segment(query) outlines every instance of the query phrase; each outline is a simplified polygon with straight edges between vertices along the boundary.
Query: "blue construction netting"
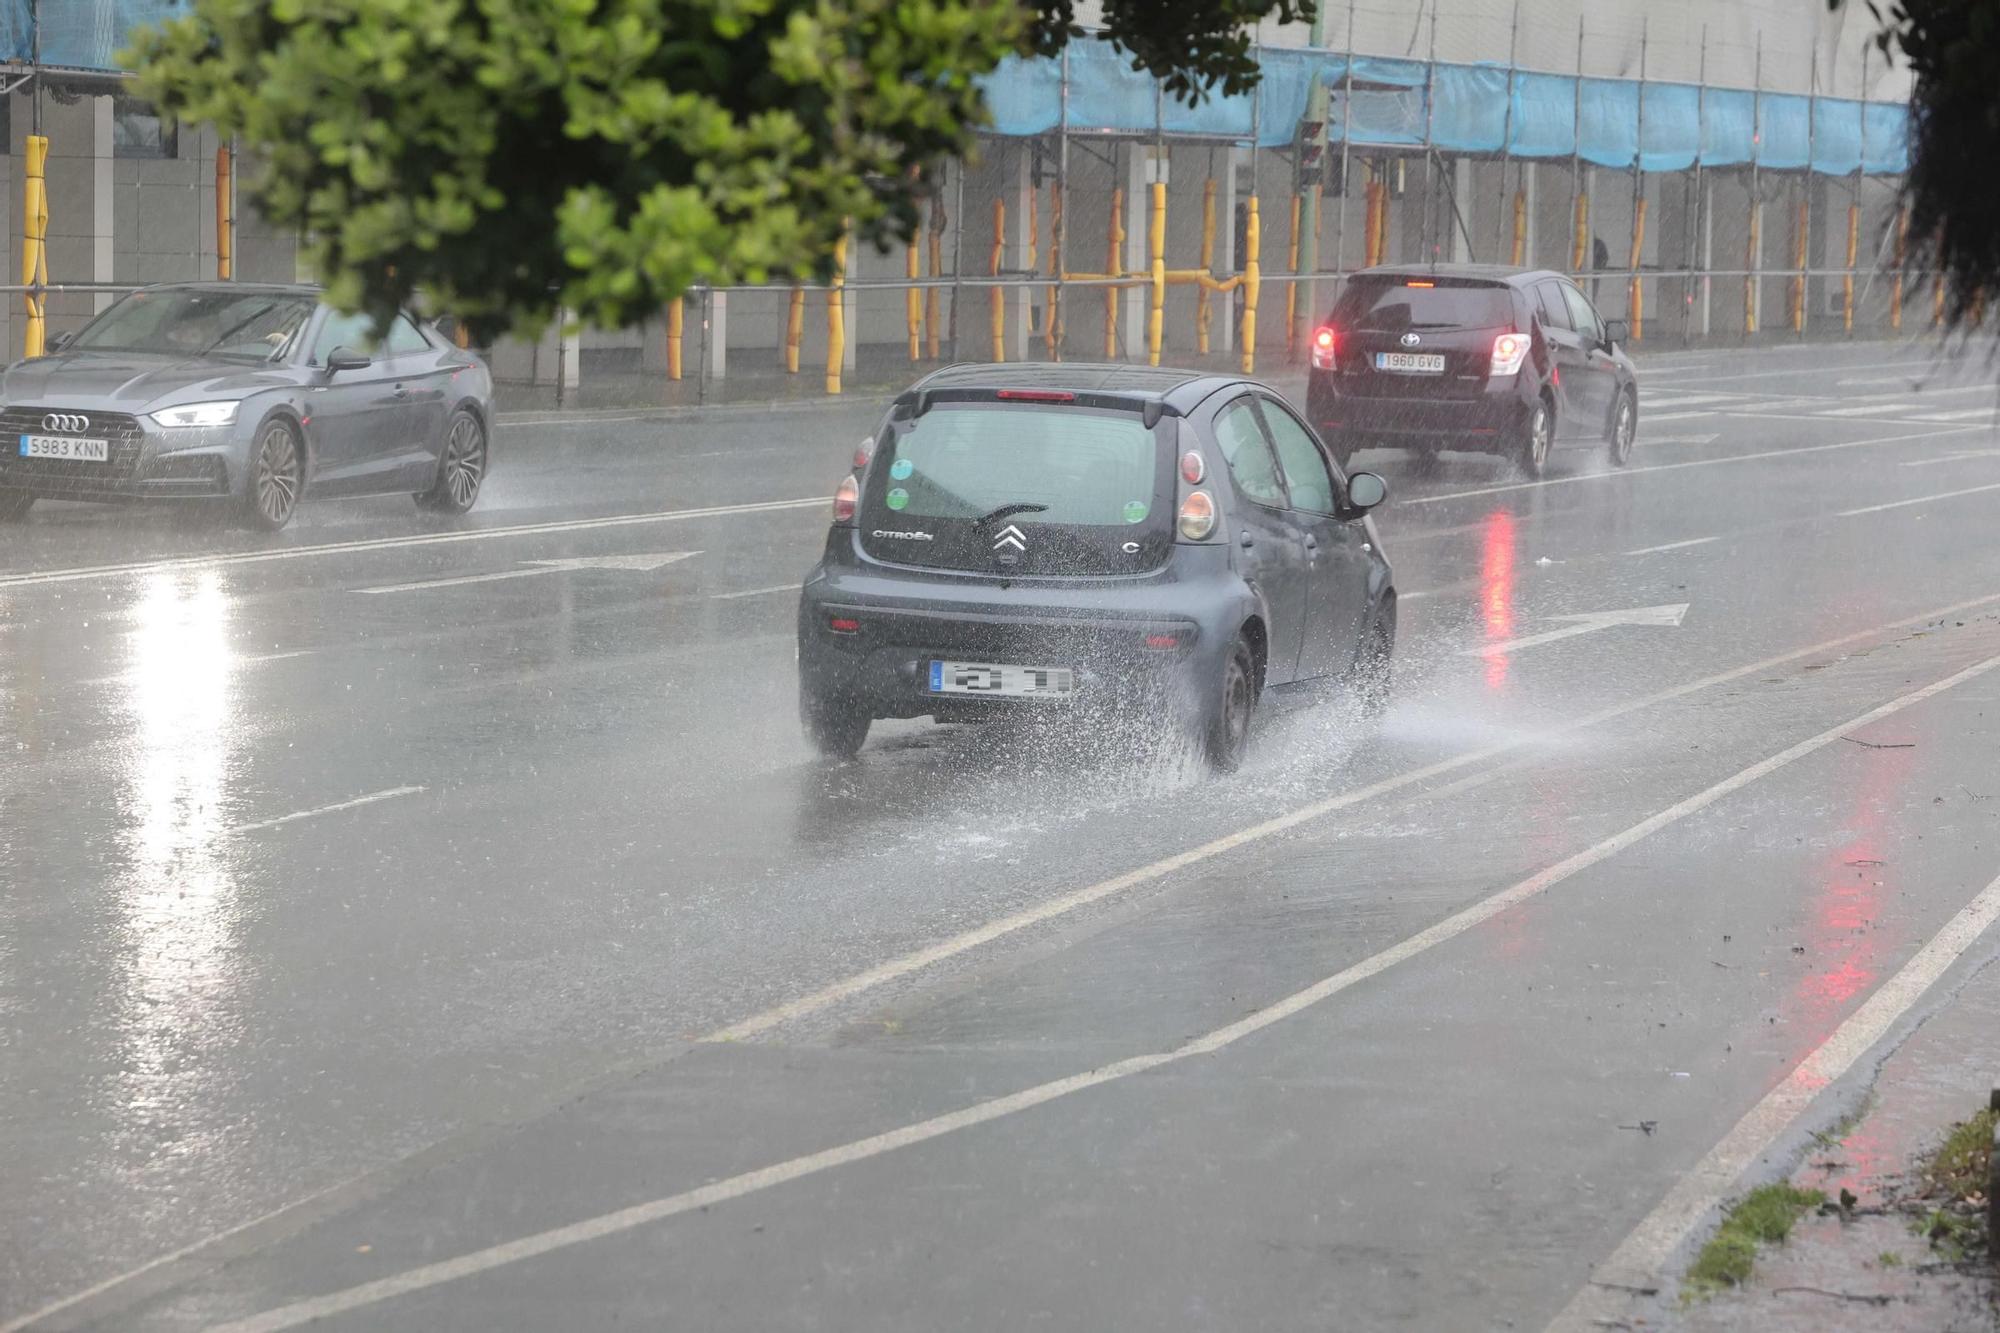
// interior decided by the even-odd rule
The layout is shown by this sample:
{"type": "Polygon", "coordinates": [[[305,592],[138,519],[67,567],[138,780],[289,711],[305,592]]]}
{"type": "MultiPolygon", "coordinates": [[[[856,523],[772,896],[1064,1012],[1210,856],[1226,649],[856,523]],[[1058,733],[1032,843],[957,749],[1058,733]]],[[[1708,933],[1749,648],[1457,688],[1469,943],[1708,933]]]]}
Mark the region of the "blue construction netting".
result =
{"type": "MultiPolygon", "coordinates": [[[[1069,48],[1067,125],[1075,133],[1191,134],[1276,148],[1293,142],[1316,80],[1331,89],[1328,135],[1366,148],[1431,146],[1450,152],[1500,153],[1527,158],[1579,158],[1596,166],[1656,172],[1752,164],[1773,169],[1811,169],[1831,175],[1903,173],[1909,162],[1907,106],[1673,83],[1516,72],[1491,64],[1463,65],[1270,47],[1257,53],[1264,77],[1256,95],[1216,97],[1195,108],[1160,94],[1156,83],[1103,41],[1089,38],[1069,48]]],[[[1064,121],[1062,70],[1059,59],[1009,59],[984,82],[996,130],[1006,136],[1053,133],[1064,121]]]]}
{"type": "MultiPolygon", "coordinates": [[[[1274,147],[1293,142],[1316,81],[1331,89],[1329,136],[1367,147],[1436,147],[1440,150],[1582,160],[1608,168],[1660,171],[1755,164],[1776,169],[1811,168],[1830,175],[1902,173],[1909,164],[1906,106],[1733,89],[1516,71],[1492,64],[1459,65],[1291,48],[1262,48],[1258,53],[1263,79],[1255,95],[1212,97],[1195,107],[1159,94],[1158,84],[1102,39],[1074,41],[1068,51],[1068,126],[1078,132],[1198,135],[1274,147]]],[[[41,0],[41,61],[47,65],[108,70],[131,28],[186,13],[188,0],[41,0]]],[[[1017,137],[1051,133],[1064,121],[1061,60],[1009,58],[984,83],[998,133],[1017,137]]],[[[0,0],[0,58],[26,62],[33,48],[29,0],[0,0]]]]}

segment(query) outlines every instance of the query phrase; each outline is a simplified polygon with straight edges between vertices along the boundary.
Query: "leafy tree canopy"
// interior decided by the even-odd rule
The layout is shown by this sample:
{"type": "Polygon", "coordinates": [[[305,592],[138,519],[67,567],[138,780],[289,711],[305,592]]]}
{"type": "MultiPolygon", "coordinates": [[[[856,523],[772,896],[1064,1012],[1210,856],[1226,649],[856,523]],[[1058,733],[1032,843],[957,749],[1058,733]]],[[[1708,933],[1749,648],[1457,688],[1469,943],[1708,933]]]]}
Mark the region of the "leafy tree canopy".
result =
{"type": "MultiPolygon", "coordinates": [[[[1940,269],[1946,285],[1947,310],[1954,323],[1965,324],[1984,308],[1983,296],[2000,288],[2000,190],[1995,189],[1994,163],[2000,160],[2000,87],[1993,72],[2000,69],[2000,7],[1991,0],[1870,0],[1868,7],[1880,26],[1877,43],[1886,54],[1902,57],[1913,73],[1911,168],[1905,186],[1910,212],[1911,262],[1940,269]]],[[[1837,10],[1846,0],[1828,0],[1837,10]]]]}
{"type": "MultiPolygon", "coordinates": [[[[842,229],[880,245],[912,235],[932,164],[969,151],[986,114],[975,80],[1011,52],[1054,53],[1078,31],[1067,0],[691,0],[195,0],[191,14],[138,34],[123,58],[163,113],[232,135],[262,166],[244,185],[265,217],[309,236],[312,261],[338,304],[387,316],[417,290],[462,315],[477,336],[543,327],[559,307],[594,325],[639,323],[696,282],[723,284],[823,277],[842,229]]],[[[1310,15],[1310,0],[1106,0],[1107,35],[1180,97],[1246,90],[1257,78],[1245,25],[1270,12],[1287,21],[1310,15]]]]}

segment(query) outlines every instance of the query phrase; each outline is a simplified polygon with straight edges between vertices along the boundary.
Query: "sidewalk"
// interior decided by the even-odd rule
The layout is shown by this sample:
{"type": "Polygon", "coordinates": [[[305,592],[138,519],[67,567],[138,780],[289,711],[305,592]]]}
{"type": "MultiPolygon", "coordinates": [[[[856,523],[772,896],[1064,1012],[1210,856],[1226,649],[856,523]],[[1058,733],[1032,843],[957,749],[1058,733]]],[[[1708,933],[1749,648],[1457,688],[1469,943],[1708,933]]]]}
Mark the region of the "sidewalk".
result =
{"type": "Polygon", "coordinates": [[[1883,1063],[1857,1123],[1821,1136],[1791,1184],[1822,1193],[1830,1203],[1799,1218],[1786,1242],[1760,1247],[1748,1283],[1705,1299],[1693,1297],[1666,1325],[1682,1333],[1866,1331],[1870,1333],[1995,1333],[2000,1330],[2000,1271],[1985,1244],[1942,1227],[1935,1243],[1923,1233],[1939,1201],[1927,1196],[1920,1174],[1951,1126],[1984,1110],[2000,1076],[2000,958],[1983,967],[1883,1063]]]}

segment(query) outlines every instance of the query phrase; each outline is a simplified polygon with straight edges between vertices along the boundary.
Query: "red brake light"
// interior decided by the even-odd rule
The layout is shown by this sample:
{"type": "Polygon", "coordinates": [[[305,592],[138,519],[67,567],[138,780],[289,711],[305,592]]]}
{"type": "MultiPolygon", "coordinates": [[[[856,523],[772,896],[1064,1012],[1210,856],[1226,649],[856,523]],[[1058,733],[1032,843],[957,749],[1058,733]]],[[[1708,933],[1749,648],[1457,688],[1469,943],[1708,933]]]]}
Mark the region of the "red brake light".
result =
{"type": "Polygon", "coordinates": [[[831,617],[828,622],[828,626],[831,631],[838,633],[857,633],[860,628],[860,623],[857,619],[842,617],[831,617]]]}
{"type": "Polygon", "coordinates": [[[1020,390],[1006,389],[997,391],[996,396],[1000,400],[1058,403],[1074,402],[1076,396],[1073,392],[1052,390],[1020,390]]]}
{"type": "Polygon", "coordinates": [[[1311,363],[1314,369],[1330,370],[1336,368],[1337,335],[1332,327],[1322,326],[1314,333],[1311,354],[1311,363]]]}
{"type": "Polygon", "coordinates": [[[1190,485],[1199,484],[1205,476],[1205,463],[1201,453],[1189,451],[1183,455],[1180,464],[1182,478],[1190,485]]]}
{"type": "Polygon", "coordinates": [[[853,467],[857,472],[865,468],[872,457],[876,441],[871,437],[864,437],[857,447],[853,457],[853,467]]]}
{"type": "Polygon", "coordinates": [[[838,523],[849,523],[854,520],[858,501],[858,482],[855,476],[850,475],[839,484],[833,500],[833,522],[838,523]]]}
{"type": "Polygon", "coordinates": [[[1530,348],[1529,336],[1518,333],[1504,333],[1495,338],[1492,349],[1489,371],[1490,376],[1497,377],[1513,375],[1520,371],[1530,348]]]}
{"type": "Polygon", "coordinates": [[[1415,288],[1434,288],[1436,284],[1432,281],[1418,280],[1411,280],[1406,282],[1406,287],[1415,288]]]}
{"type": "Polygon", "coordinates": [[[1167,633],[1150,633],[1145,636],[1145,645],[1152,649],[1170,649],[1178,646],[1179,640],[1178,635],[1167,633]]]}

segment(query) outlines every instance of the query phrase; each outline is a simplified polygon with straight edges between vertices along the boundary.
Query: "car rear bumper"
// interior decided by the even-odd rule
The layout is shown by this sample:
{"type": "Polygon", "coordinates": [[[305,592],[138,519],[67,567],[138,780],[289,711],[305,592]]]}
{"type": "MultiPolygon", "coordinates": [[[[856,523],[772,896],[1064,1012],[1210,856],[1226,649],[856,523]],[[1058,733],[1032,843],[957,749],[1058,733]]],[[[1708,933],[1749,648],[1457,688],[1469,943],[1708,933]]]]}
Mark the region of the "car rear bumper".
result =
{"type": "Polygon", "coordinates": [[[1396,445],[1427,444],[1440,448],[1496,452],[1513,446],[1526,428],[1536,390],[1532,381],[1521,375],[1483,386],[1478,394],[1466,397],[1361,395],[1342,391],[1339,374],[1314,370],[1308,380],[1308,413],[1325,438],[1353,450],[1378,443],[1396,445]]]}
{"type": "Polygon", "coordinates": [[[1187,715],[1205,699],[1243,611],[1224,580],[1048,591],[1043,601],[1016,584],[1003,602],[990,589],[970,590],[962,602],[929,581],[913,579],[901,593],[892,579],[835,573],[808,581],[801,598],[797,621],[801,686],[881,718],[933,716],[943,722],[1088,710],[1162,721],[1187,715]],[[982,697],[932,692],[929,671],[933,661],[1072,670],[1075,690],[1061,698],[982,697]],[[831,628],[835,619],[854,622],[851,631],[831,628]]]}

